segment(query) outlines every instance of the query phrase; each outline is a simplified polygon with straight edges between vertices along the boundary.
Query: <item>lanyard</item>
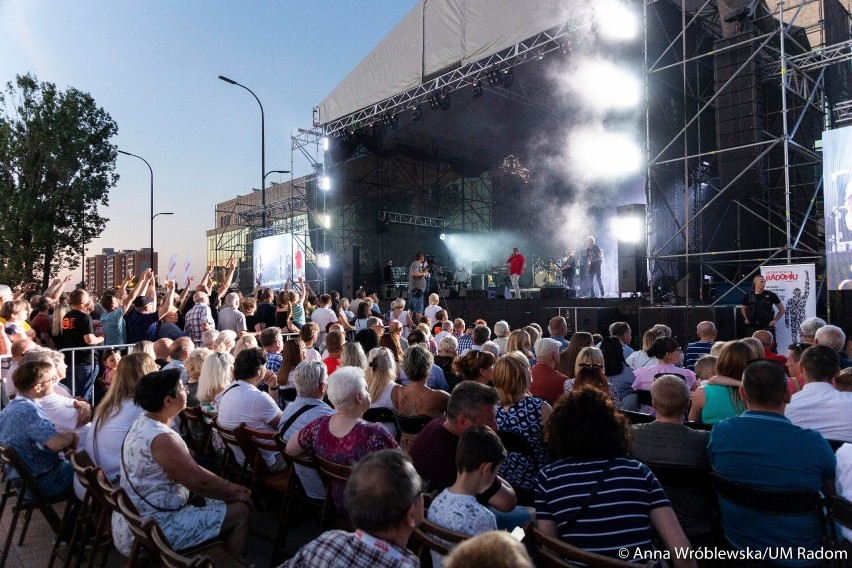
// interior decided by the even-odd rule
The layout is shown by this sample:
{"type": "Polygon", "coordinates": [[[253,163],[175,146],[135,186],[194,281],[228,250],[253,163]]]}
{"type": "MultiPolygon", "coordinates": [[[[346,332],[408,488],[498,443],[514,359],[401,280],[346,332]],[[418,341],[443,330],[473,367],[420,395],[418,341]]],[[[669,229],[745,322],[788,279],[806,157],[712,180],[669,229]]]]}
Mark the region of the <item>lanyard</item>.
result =
{"type": "Polygon", "coordinates": [[[355,531],[354,535],[368,547],[380,551],[402,566],[414,566],[410,558],[405,557],[399,550],[390,546],[387,542],[378,539],[360,530],[355,531]]]}

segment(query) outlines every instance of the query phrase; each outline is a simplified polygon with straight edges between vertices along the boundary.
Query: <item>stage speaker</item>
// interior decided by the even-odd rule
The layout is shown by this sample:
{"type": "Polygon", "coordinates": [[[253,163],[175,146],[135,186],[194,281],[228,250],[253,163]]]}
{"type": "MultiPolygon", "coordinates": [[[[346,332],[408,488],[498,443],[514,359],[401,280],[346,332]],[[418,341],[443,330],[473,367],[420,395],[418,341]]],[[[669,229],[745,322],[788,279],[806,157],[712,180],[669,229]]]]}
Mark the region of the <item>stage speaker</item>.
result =
{"type": "Polygon", "coordinates": [[[685,348],[688,342],[697,341],[696,327],[701,321],[712,321],[717,327],[717,339],[721,341],[737,339],[736,314],[736,306],[696,306],[692,307],[680,306],[668,306],[666,307],[642,307],[639,311],[639,330],[634,331],[634,335],[640,335],[657,324],[663,324],[672,329],[672,336],[685,348]]]}
{"type": "Polygon", "coordinates": [[[634,293],[647,291],[648,287],[647,275],[646,226],[646,207],[642,204],[632,204],[617,207],[616,214],[619,228],[626,233],[618,235],[618,287],[619,293],[634,293]]]}
{"type": "Polygon", "coordinates": [[[347,245],[344,250],[342,269],[342,297],[354,298],[360,281],[360,247],[355,245],[347,245]]]}
{"type": "Polygon", "coordinates": [[[648,290],[646,260],[644,256],[618,256],[618,287],[619,293],[629,293],[642,292],[648,290]]]}
{"type": "Polygon", "coordinates": [[[540,289],[540,298],[548,300],[571,298],[576,297],[576,290],[565,288],[560,286],[548,287],[547,286],[540,289]]]}
{"type": "Polygon", "coordinates": [[[491,290],[484,290],[468,289],[466,295],[467,299],[478,300],[492,299],[496,299],[497,296],[495,292],[491,290]]]}
{"type": "Polygon", "coordinates": [[[578,307],[566,310],[565,318],[568,325],[568,329],[570,333],[581,331],[592,333],[599,333],[606,336],[610,325],[620,320],[620,314],[618,308],[578,307]]]}

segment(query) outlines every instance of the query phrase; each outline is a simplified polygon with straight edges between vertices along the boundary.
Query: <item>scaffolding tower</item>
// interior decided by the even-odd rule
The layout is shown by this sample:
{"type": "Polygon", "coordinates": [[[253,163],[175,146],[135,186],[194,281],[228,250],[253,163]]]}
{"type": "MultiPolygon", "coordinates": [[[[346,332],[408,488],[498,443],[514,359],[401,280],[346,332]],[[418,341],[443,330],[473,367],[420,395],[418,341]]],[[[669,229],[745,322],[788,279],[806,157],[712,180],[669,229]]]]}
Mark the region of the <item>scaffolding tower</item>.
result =
{"type": "Polygon", "coordinates": [[[803,0],[777,3],[753,2],[734,18],[721,18],[716,0],[644,0],[647,170],[646,174],[648,269],[652,304],[667,291],[689,302],[706,291],[703,283],[707,277],[725,285],[712,303],[718,303],[766,264],[774,262],[822,262],[824,242],[820,132],[849,120],[852,47],[848,12],[836,0],[803,0]],[[730,120],[748,121],[748,127],[730,127],[730,120]],[[752,138],[740,135],[747,130],[755,132],[752,138]],[[744,81],[753,83],[750,91],[743,87],[744,81]]]}

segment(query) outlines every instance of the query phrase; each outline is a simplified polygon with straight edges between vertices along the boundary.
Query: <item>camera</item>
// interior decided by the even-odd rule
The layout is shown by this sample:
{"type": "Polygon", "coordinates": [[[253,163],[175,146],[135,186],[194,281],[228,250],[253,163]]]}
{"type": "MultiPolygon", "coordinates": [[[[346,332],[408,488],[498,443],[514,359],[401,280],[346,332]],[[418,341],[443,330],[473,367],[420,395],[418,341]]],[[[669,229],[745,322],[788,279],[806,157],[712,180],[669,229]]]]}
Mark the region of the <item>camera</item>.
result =
{"type": "Polygon", "coordinates": [[[436,256],[434,255],[426,255],[425,258],[425,269],[427,272],[432,270],[433,266],[437,265],[436,264],[436,256]]]}

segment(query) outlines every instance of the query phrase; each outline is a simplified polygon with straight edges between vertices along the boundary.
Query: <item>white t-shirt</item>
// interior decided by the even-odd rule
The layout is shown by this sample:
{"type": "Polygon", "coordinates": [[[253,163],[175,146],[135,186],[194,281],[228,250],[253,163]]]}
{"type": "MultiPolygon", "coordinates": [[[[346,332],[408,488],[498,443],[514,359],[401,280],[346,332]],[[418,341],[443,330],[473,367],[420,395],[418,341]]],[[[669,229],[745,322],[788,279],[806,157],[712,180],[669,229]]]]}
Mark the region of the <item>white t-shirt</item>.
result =
{"type": "Polygon", "coordinates": [[[76,432],[79,437],[79,447],[82,447],[91,424],[85,424],[79,428],[77,427],[78,415],[77,408],[74,406],[75,400],[61,395],[54,392],[37,400],[59,433],[72,432],[76,432]]]}
{"type": "MultiPolygon", "coordinates": [[[[837,460],[836,473],[836,490],[838,495],[848,500],[852,500],[852,444],[846,443],[837,450],[836,455],[837,460]]],[[[852,529],[842,528],[843,535],[847,540],[852,540],[852,529]]]]}
{"type": "Polygon", "coordinates": [[[311,347],[312,348],[306,348],[305,353],[305,361],[322,361],[322,358],[319,352],[315,348],[311,347]]]}
{"type": "Polygon", "coordinates": [[[331,308],[323,307],[317,307],[311,315],[311,321],[319,326],[320,333],[324,335],[329,323],[335,323],[338,321],[338,317],[331,308]]]}
{"type": "MultiPolygon", "coordinates": [[[[94,463],[102,468],[108,479],[113,480],[119,476],[121,469],[121,449],[125,436],[139,415],[145,411],[136,405],[132,399],[125,399],[120,404],[116,413],[111,416],[95,430],[94,425],[82,447],[92,459],[94,463]]],[[[78,498],[82,499],[85,493],[75,476],[74,487],[78,498]]]]}
{"type": "MultiPolygon", "coordinates": [[[[434,523],[454,531],[474,536],[481,533],[497,529],[495,515],[477,501],[475,496],[454,494],[445,488],[433,501],[428,510],[427,518],[434,523]]],[[[433,567],[439,568],[443,567],[443,557],[432,551],[433,567]]]]}
{"type": "Polygon", "coordinates": [[[424,311],[424,315],[428,317],[433,326],[436,322],[436,314],[443,309],[438,305],[431,305],[426,307],[424,311]]]}
{"type": "MultiPolygon", "coordinates": [[[[249,428],[276,433],[277,429],[269,424],[282,412],[277,404],[268,394],[261,391],[249,383],[240,380],[235,382],[225,390],[219,398],[218,411],[218,422],[227,429],[235,429],[243,422],[249,428]]],[[[261,450],[265,462],[271,467],[275,465],[277,457],[275,452],[261,450]]],[[[236,447],[232,447],[237,462],[243,464],[245,457],[242,451],[236,447]]]]}

